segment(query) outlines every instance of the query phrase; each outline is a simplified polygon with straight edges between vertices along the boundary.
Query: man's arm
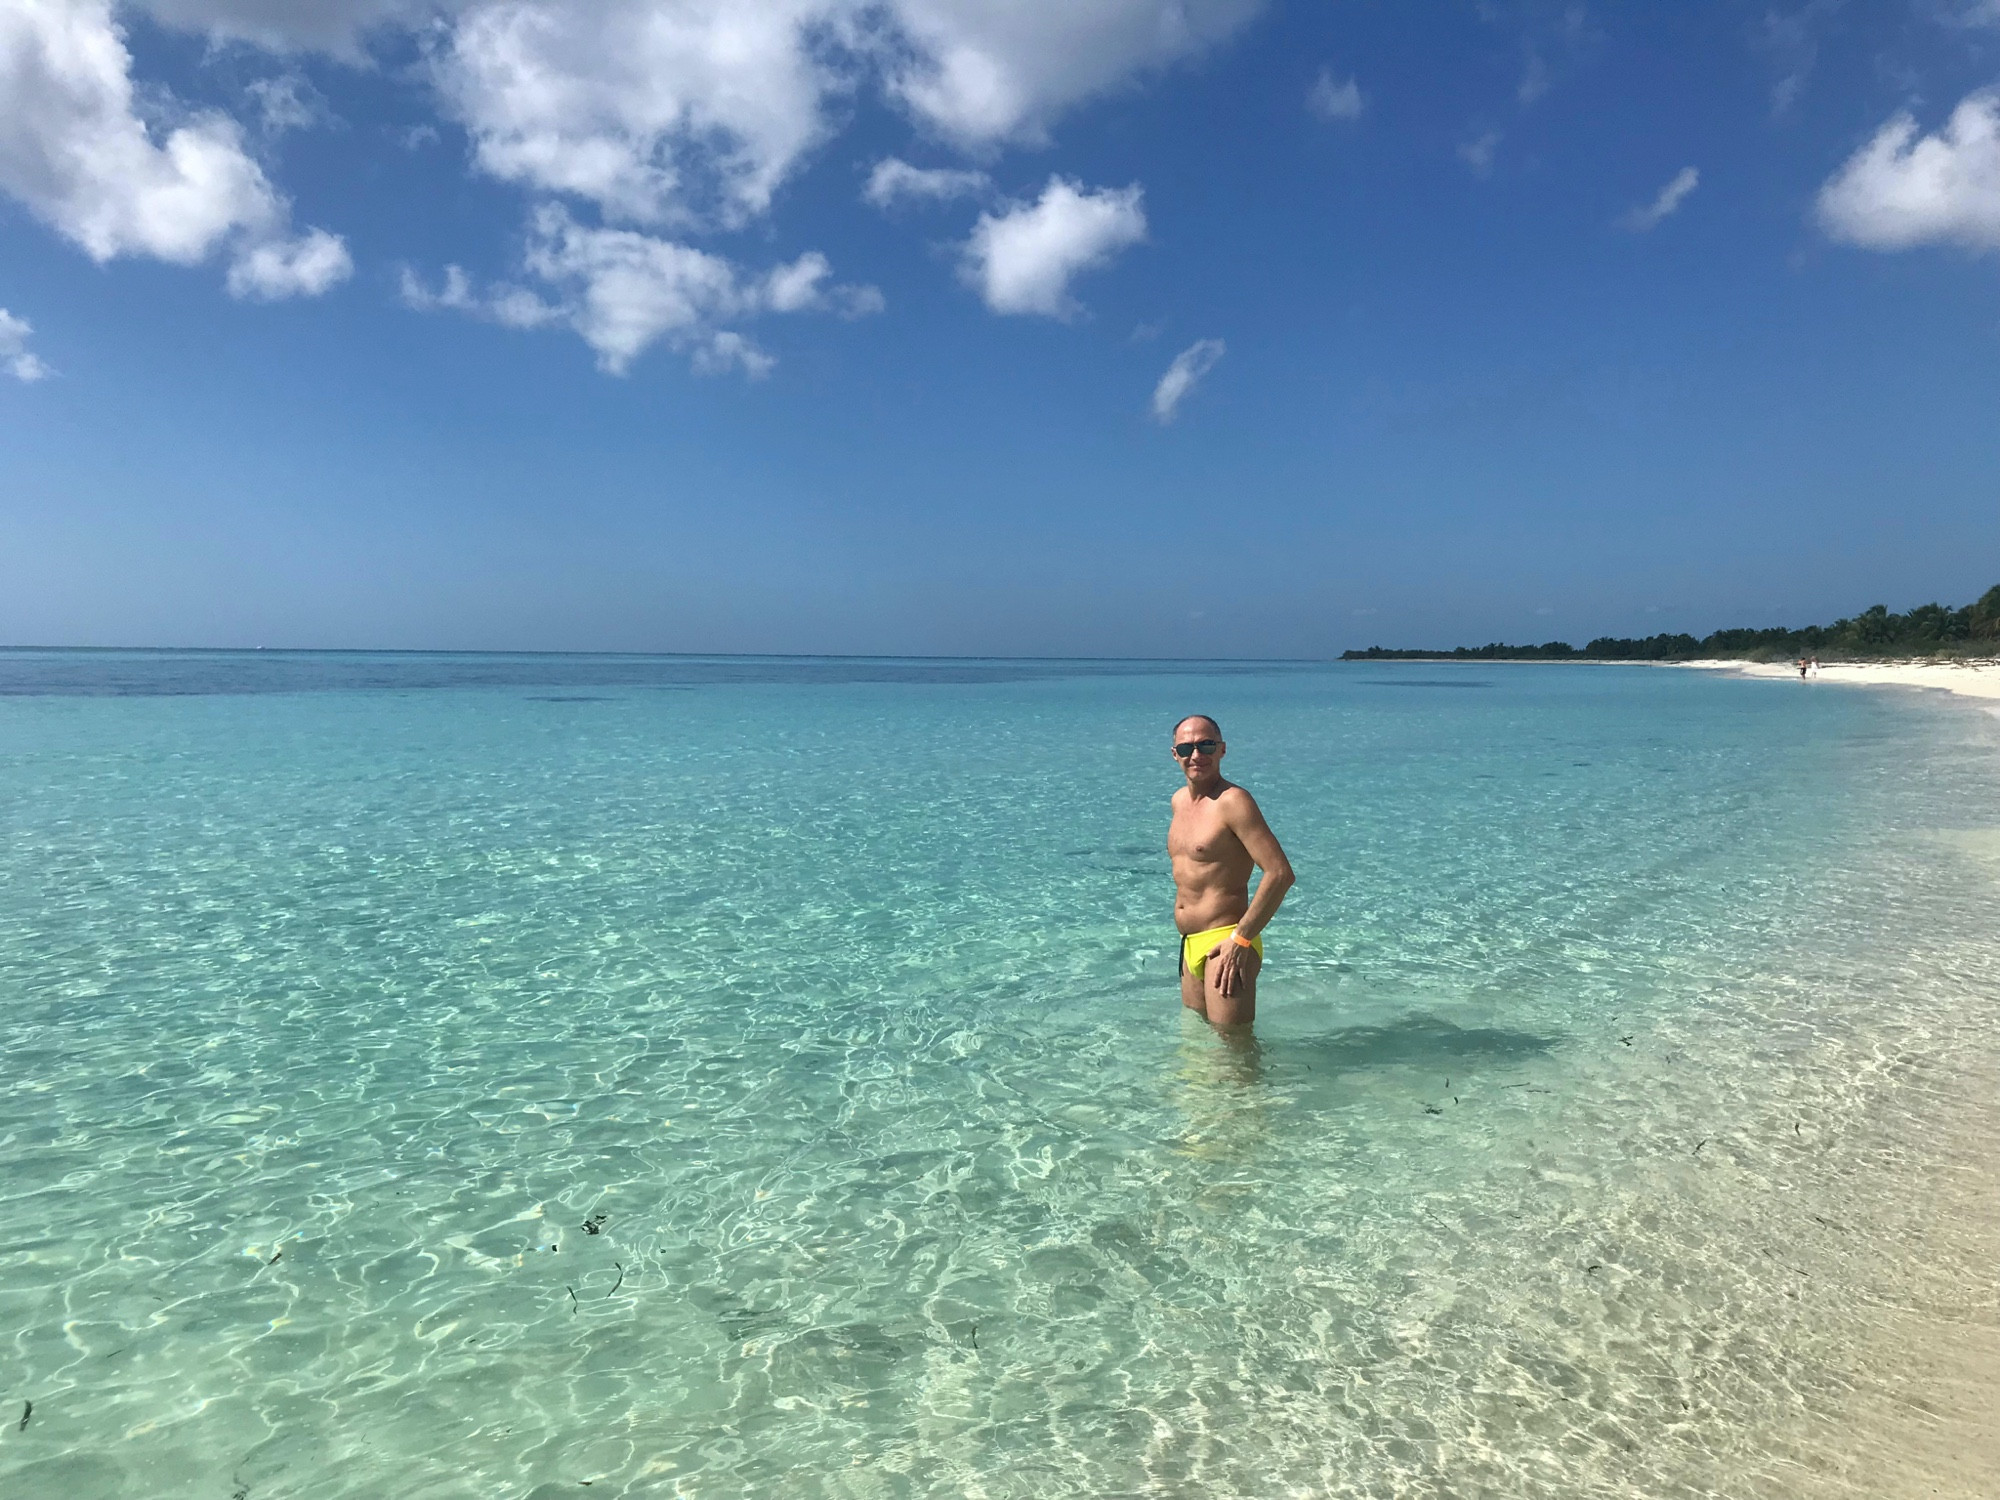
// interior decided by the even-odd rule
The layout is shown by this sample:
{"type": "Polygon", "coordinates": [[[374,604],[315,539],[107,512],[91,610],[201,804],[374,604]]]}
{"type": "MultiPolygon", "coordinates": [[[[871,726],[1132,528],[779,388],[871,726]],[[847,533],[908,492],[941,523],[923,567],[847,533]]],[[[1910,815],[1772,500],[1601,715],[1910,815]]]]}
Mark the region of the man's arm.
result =
{"type": "MultiPolygon", "coordinates": [[[[1219,805],[1228,826],[1234,832],[1263,874],[1249,907],[1234,929],[1245,938],[1255,937],[1275,914],[1296,877],[1279,843],[1267,825],[1253,797],[1239,787],[1221,797],[1219,805]]],[[[1217,966],[1216,983],[1224,995],[1235,995],[1241,982],[1238,970],[1245,961],[1245,948],[1226,937],[1211,961],[1217,966]]]]}
{"type": "Polygon", "coordinates": [[[1263,874],[1246,914],[1236,925],[1236,930],[1247,938],[1256,936],[1275,914],[1286,894],[1295,883],[1295,874],[1275,835],[1271,831],[1253,797],[1241,788],[1234,788],[1241,796],[1224,796],[1221,807],[1227,822],[1263,874]]]}

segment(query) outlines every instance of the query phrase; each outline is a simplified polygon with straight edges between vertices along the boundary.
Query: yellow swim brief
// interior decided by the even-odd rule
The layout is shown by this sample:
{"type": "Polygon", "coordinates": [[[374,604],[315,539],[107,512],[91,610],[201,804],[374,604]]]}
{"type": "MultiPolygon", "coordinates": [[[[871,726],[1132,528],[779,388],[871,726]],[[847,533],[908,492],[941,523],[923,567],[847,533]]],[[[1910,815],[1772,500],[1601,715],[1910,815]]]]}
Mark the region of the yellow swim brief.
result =
{"type": "MultiPolygon", "coordinates": [[[[1191,971],[1199,975],[1203,972],[1208,955],[1221,943],[1229,941],[1236,924],[1231,924],[1183,937],[1180,946],[1180,972],[1184,974],[1191,971]]],[[[1261,933],[1249,939],[1251,946],[1261,959],[1264,952],[1261,933]]]]}

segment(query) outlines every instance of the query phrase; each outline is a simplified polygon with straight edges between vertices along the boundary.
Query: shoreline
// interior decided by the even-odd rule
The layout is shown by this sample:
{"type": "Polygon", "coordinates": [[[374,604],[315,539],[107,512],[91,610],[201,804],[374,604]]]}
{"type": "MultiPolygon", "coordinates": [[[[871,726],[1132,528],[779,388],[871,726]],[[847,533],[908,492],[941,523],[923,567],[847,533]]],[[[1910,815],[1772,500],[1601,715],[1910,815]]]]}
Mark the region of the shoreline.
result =
{"type": "MultiPolygon", "coordinates": [[[[2000,1388],[2000,1329],[1991,1292],[1970,1275],[1954,1287],[1948,1277],[1918,1294],[1910,1287],[1884,1296],[1861,1327],[1853,1384],[1838,1414],[1821,1414],[1799,1426],[1808,1446],[1844,1420],[1850,1444],[1815,1482],[1851,1483],[1885,1500],[2000,1493],[2000,1428],[1993,1419],[1993,1393],[2000,1388]]],[[[1924,1191],[1933,1215],[1917,1245],[1903,1244],[1902,1253],[1921,1262],[1969,1267],[1989,1260],[2000,1239],[2000,1196],[1976,1132],[1962,1134],[1940,1119],[1938,1151],[1927,1161],[1924,1191]]],[[[1795,663],[1706,658],[1658,665],[1775,681],[1827,682],[1846,686],[1916,688],[1955,695],[2000,716],[2000,658],[1905,660],[1822,663],[1817,677],[1800,680],[1795,663]]],[[[1991,1084],[1995,1074],[1990,1061],[1966,1082],[1991,1084]]]]}
{"type": "MultiPolygon", "coordinates": [[[[1947,661],[1910,660],[1870,663],[1824,662],[1815,681],[1858,686],[1914,687],[1942,691],[1965,697],[1984,700],[2000,700],[2000,658],[1947,661]]],[[[1723,659],[1706,659],[1681,662],[1663,662],[1656,665],[1727,673],[1750,678],[1800,680],[1795,664],[1723,659]]]]}

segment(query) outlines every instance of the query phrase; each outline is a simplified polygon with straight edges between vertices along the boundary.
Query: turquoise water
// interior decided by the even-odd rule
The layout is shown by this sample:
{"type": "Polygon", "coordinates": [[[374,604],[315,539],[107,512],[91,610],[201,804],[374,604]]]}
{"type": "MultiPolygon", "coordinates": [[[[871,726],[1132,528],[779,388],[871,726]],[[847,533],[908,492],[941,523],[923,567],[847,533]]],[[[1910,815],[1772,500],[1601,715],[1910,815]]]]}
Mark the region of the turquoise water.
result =
{"type": "Polygon", "coordinates": [[[2000,1020],[2000,717],[1944,699],[1633,668],[1078,664],[0,653],[0,986],[8,1011],[0,1112],[0,1494],[87,1497],[1816,1495],[1960,1492],[1927,1441],[1950,1436],[1950,1351],[1995,1330],[1994,1024],[2000,1020]],[[1163,845],[1173,720],[1214,713],[1301,876],[1274,926],[1255,1045],[1229,1045],[1178,1006],[1163,845]]]}

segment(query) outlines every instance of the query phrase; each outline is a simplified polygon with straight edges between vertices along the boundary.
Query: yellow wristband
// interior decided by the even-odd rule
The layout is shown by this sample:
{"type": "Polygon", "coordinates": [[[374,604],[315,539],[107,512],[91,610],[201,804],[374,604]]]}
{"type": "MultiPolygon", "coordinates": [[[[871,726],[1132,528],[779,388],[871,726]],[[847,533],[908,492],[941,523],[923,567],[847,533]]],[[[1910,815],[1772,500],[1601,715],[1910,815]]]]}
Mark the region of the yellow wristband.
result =
{"type": "Polygon", "coordinates": [[[1239,946],[1246,949],[1255,947],[1253,941],[1242,936],[1239,932],[1232,930],[1231,939],[1239,946]]]}

